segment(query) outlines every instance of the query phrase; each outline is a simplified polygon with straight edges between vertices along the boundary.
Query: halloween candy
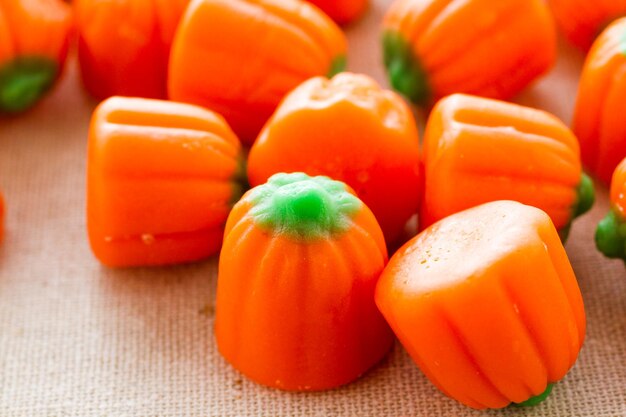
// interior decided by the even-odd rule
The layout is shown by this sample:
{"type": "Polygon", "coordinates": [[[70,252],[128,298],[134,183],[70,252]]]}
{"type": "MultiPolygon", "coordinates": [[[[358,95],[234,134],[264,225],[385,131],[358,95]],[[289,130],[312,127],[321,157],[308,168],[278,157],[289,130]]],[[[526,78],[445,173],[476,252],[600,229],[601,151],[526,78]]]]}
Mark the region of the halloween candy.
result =
{"type": "Polygon", "coordinates": [[[346,41],[340,29],[325,15],[316,8],[300,0],[193,0],[185,14],[174,42],[170,63],[169,94],[171,99],[200,105],[222,114],[244,143],[250,145],[284,96],[291,90],[310,77],[338,73],[345,65],[346,41]]]}
{"type": "Polygon", "coordinates": [[[116,267],[161,265],[193,261],[210,256],[218,251],[221,244],[224,225],[231,207],[242,192],[237,181],[241,158],[239,141],[221,117],[209,111],[190,105],[156,100],[113,97],[102,103],[93,115],[89,136],[88,159],[87,224],[92,251],[103,264],[116,267]]]}
{"type": "Polygon", "coordinates": [[[387,13],[383,27],[384,59],[390,81],[394,88],[419,105],[428,105],[440,98],[453,93],[465,93],[494,98],[505,99],[512,97],[549,69],[556,59],[556,32],[544,0],[396,0],[387,13]]]}
{"type": "Polygon", "coordinates": [[[344,184],[325,177],[310,177],[300,173],[274,175],[267,183],[252,189],[235,205],[226,225],[224,244],[220,255],[216,305],[215,332],[219,351],[234,367],[251,379],[261,384],[290,391],[303,391],[328,389],[353,381],[382,359],[394,343],[392,333],[374,304],[374,288],[387,260],[387,253],[382,233],[372,213],[344,184]]]}
{"type": "Polygon", "coordinates": [[[384,90],[373,80],[363,75],[342,73],[330,80],[322,77],[311,79],[300,86],[287,96],[263,130],[250,152],[248,163],[249,180],[252,185],[262,184],[274,173],[301,171],[311,175],[325,175],[347,183],[374,213],[387,239],[391,243],[399,237],[408,219],[417,212],[421,193],[421,181],[418,132],[411,111],[399,96],[390,91],[384,90]]]}
{"type": "Polygon", "coordinates": [[[551,390],[551,385],[562,379],[575,362],[584,339],[586,323],[583,302],[576,278],[556,230],[548,216],[539,209],[509,201],[499,201],[485,204],[453,215],[431,226],[409,242],[394,255],[380,278],[376,292],[377,305],[415,362],[429,379],[445,394],[472,408],[501,408],[513,403],[531,406],[544,399],[551,390]]]}

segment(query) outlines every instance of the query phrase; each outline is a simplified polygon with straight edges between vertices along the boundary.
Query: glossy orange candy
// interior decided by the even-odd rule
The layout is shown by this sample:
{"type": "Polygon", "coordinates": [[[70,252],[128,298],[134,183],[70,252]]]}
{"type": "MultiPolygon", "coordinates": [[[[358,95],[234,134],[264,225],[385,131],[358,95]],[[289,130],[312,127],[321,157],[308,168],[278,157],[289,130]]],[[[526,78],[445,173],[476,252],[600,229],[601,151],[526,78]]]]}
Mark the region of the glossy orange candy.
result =
{"type": "Polygon", "coordinates": [[[352,22],[362,15],[368,4],[368,0],[309,0],[309,2],[314,4],[321,9],[339,24],[344,25],[352,22]]]}
{"type": "Polygon", "coordinates": [[[556,31],[547,7],[542,0],[396,0],[387,13],[383,27],[383,40],[385,63],[392,86],[419,105],[428,105],[440,98],[453,93],[465,93],[500,99],[507,99],[515,95],[552,66],[556,58],[556,31]]]}
{"type": "Polygon", "coordinates": [[[562,379],[575,362],[584,339],[586,323],[583,302],[576,278],[557,233],[549,217],[539,209],[509,201],[500,201],[485,204],[451,216],[435,224],[410,241],[394,255],[380,278],[376,292],[377,305],[415,362],[431,381],[447,395],[472,408],[502,408],[513,402],[533,406],[549,394],[552,384],[562,379]]]}
{"type": "Polygon", "coordinates": [[[580,80],[573,125],[574,132],[580,141],[582,158],[585,165],[594,175],[606,184],[610,183],[613,172],[621,160],[626,157],[626,119],[624,115],[626,99],[626,17],[615,22],[601,34],[593,46],[587,57],[580,80]]]}
{"type": "Polygon", "coordinates": [[[344,184],[325,177],[310,177],[301,173],[275,175],[265,184],[251,190],[235,205],[226,225],[224,244],[220,256],[216,306],[215,331],[219,352],[238,370],[257,383],[285,390],[302,391],[329,389],[351,382],[383,358],[393,344],[393,335],[374,303],[375,284],[387,261],[387,253],[382,233],[372,213],[344,184]]]}
{"type": "Polygon", "coordinates": [[[160,265],[193,261],[210,256],[220,249],[224,225],[232,204],[241,194],[236,180],[240,167],[240,145],[237,138],[221,117],[209,111],[190,105],[156,100],[113,97],[102,103],[93,115],[89,136],[88,158],[87,221],[92,252],[105,265],[116,267],[160,265]]]}
{"type": "Polygon", "coordinates": [[[74,5],[77,29],[79,37],[78,50],[82,79],[87,90],[96,98],[102,99],[115,95],[134,96],[152,98],[166,98],[167,69],[170,48],[179,20],[190,0],[75,0],[74,5]]]}
{"type": "Polygon", "coordinates": [[[342,32],[331,19],[314,7],[300,0],[193,0],[182,21],[173,46],[170,64],[169,95],[171,99],[200,105],[213,110],[223,115],[244,143],[250,145],[285,95],[301,83],[311,77],[339,72],[345,65],[346,41],[342,32]]]}
{"type": "Polygon", "coordinates": [[[441,100],[432,111],[426,128],[423,154],[425,170],[425,185],[420,226],[425,227],[449,215],[486,202],[498,200],[514,200],[543,209],[551,218],[557,228],[565,234],[574,217],[587,211],[593,203],[593,183],[582,173],[578,141],[570,130],[555,117],[542,111],[494,100],[464,95],[454,95],[441,100]]]}
{"type": "Polygon", "coordinates": [[[59,0],[0,0],[0,113],[17,113],[32,107],[54,84],[62,72],[67,52],[72,22],[71,7],[59,0]]]}
{"type": "Polygon", "coordinates": [[[551,8],[557,23],[567,39],[581,49],[587,51],[591,46],[594,40],[613,20],[626,15],[626,0],[547,0],[551,8]]]}
{"type": "Polygon", "coordinates": [[[395,242],[401,234],[408,219],[417,213],[422,187],[420,169],[419,138],[412,112],[401,98],[393,92],[381,89],[377,83],[367,76],[348,73],[342,73],[331,79],[317,77],[302,84],[287,96],[265,127],[251,149],[248,161],[248,175],[251,186],[262,184],[273,174],[281,172],[304,172],[310,175],[325,175],[347,183],[373,212],[382,228],[388,243],[395,242]]]}

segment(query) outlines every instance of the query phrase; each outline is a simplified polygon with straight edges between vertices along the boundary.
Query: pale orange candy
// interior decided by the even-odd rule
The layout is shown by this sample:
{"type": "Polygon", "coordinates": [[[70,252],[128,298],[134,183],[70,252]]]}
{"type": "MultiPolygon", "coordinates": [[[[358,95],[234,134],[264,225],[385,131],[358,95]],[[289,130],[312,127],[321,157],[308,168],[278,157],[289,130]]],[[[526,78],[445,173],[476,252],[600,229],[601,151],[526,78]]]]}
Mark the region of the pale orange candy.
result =
{"type": "Polygon", "coordinates": [[[539,209],[509,201],[498,201],[485,204],[453,215],[431,226],[409,242],[394,255],[380,278],[376,292],[377,305],[414,361],[432,382],[447,395],[472,408],[502,408],[513,402],[520,403],[545,393],[549,385],[562,379],[575,362],[584,340],[586,324],[583,302],[576,278],[556,230],[549,217],[539,209]]]}
{"type": "Polygon", "coordinates": [[[194,261],[214,254],[220,248],[224,225],[233,202],[239,195],[236,181],[240,160],[240,146],[237,138],[220,116],[192,105],[155,100],[114,97],[102,103],[94,113],[89,134],[87,209],[89,238],[93,252],[102,263],[111,266],[131,266],[158,265],[194,261]]]}
{"type": "Polygon", "coordinates": [[[342,67],[341,63],[346,54],[346,41],[344,35],[332,20],[318,9],[300,0],[193,0],[190,5],[181,23],[173,45],[170,63],[169,96],[173,100],[197,104],[222,114],[245,144],[252,144],[258,133],[285,95],[302,82],[314,76],[325,75],[342,67]]]}
{"type": "Polygon", "coordinates": [[[499,99],[507,99],[515,95],[537,78],[548,71],[556,60],[556,30],[544,0],[396,0],[388,11],[383,24],[385,59],[392,85],[419,105],[428,105],[449,94],[464,93],[499,99]]]}
{"type": "Polygon", "coordinates": [[[599,36],[588,55],[581,75],[573,124],[574,131],[580,141],[583,162],[590,172],[606,184],[610,183],[613,172],[622,159],[626,156],[626,121],[624,117],[624,104],[626,100],[626,17],[616,21],[599,36]]]}
{"type": "Polygon", "coordinates": [[[498,200],[513,200],[537,207],[547,212],[559,230],[567,228],[580,207],[587,209],[590,201],[579,202],[579,187],[583,182],[579,146],[576,138],[568,128],[554,116],[542,111],[500,101],[463,95],[454,95],[441,100],[435,107],[430,116],[425,133],[423,155],[425,174],[424,198],[419,226],[425,227],[449,215],[486,202],[498,200]]]}

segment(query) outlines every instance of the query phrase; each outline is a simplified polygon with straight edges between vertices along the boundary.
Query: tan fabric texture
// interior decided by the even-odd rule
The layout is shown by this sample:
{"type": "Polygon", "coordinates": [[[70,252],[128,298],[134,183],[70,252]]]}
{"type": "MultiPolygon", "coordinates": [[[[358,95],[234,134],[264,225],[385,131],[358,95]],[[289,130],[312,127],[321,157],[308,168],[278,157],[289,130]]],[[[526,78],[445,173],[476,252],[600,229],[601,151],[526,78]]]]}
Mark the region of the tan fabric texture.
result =
{"type": "MultiPolygon", "coordinates": [[[[595,210],[575,223],[567,248],[582,288],[588,316],[588,335],[578,363],[544,404],[532,409],[479,412],[465,408],[440,394],[414,365],[399,344],[383,362],[358,381],[340,389],[314,394],[291,394],[257,386],[234,371],[218,354],[212,331],[217,267],[215,259],[188,266],[149,269],[113,270],[100,266],[89,251],[85,228],[85,151],[89,117],[95,103],[84,95],[73,60],[59,88],[36,109],[19,117],[0,120],[0,188],[5,194],[8,210],[6,239],[0,247],[0,417],[58,417],[293,416],[414,416],[579,416],[612,417],[626,416],[626,271],[622,262],[605,260],[593,247],[594,227],[608,209],[607,191],[601,187],[595,210]]],[[[517,101],[550,110],[569,123],[582,61],[580,53],[563,44],[559,63],[550,75],[524,93],[517,101]]],[[[362,21],[347,29],[351,45],[350,70],[367,73],[384,82],[379,43],[379,27],[387,1],[377,1],[362,21]]]]}

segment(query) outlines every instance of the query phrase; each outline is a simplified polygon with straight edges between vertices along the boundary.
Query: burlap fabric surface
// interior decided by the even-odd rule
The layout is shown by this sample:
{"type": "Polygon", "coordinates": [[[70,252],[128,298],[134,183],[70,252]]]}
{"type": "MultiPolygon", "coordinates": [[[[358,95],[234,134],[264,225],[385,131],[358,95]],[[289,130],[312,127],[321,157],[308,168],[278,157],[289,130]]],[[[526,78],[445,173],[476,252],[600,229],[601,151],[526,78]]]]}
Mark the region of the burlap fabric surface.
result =
{"type": "MultiPolygon", "coordinates": [[[[188,416],[458,416],[582,416],[611,417],[626,416],[626,273],[623,263],[603,259],[593,247],[594,227],[608,209],[607,192],[601,188],[595,210],[575,223],[567,248],[581,286],[587,310],[588,334],[579,361],[545,404],[533,409],[478,412],[465,408],[440,394],[412,363],[399,345],[382,363],[358,381],[340,389],[315,394],[290,394],[257,386],[234,371],[218,354],[212,332],[217,267],[215,259],[189,266],[156,269],[110,270],[99,265],[90,252],[85,233],[85,146],[90,113],[95,104],[83,95],[75,69],[68,70],[59,88],[35,110],[16,119],[0,120],[0,185],[8,203],[7,236],[0,249],[0,417],[123,416],[159,417],[188,416]]],[[[569,123],[583,56],[563,44],[560,61],[550,75],[521,96],[518,101],[552,111],[569,123]]],[[[351,44],[350,69],[371,74],[384,83],[378,39],[380,19],[388,2],[378,0],[365,19],[348,30],[351,44]]]]}

